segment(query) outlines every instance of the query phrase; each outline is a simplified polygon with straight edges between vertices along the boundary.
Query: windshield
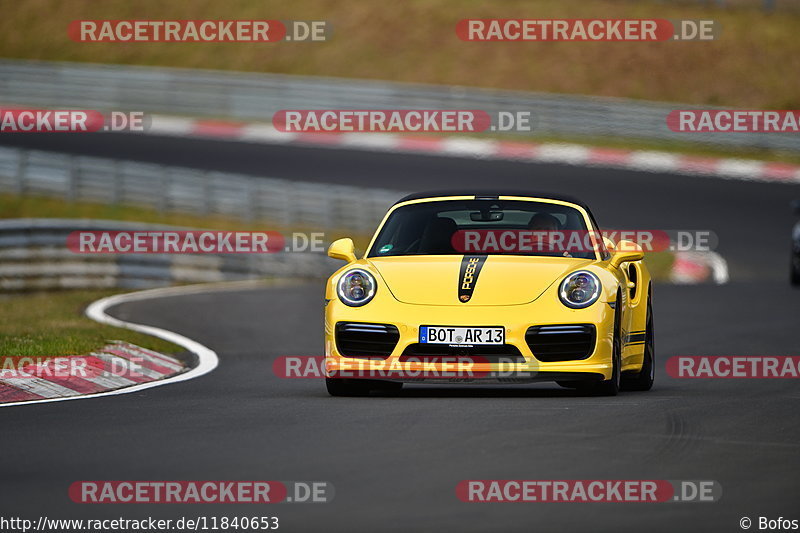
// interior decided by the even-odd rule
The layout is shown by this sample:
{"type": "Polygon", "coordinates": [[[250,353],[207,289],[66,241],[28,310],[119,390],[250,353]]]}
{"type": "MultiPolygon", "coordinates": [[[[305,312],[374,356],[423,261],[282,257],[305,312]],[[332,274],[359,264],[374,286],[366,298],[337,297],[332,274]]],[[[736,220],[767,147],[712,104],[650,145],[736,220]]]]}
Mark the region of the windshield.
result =
{"type": "Polygon", "coordinates": [[[596,259],[594,247],[581,212],[573,207],[544,202],[488,199],[484,200],[452,200],[427,202],[400,207],[392,213],[382,228],[367,257],[419,255],[485,254],[526,255],[596,259]],[[579,246],[563,246],[573,237],[581,241],[579,246]],[[551,246],[554,241],[560,242],[559,246],[551,246]]]}

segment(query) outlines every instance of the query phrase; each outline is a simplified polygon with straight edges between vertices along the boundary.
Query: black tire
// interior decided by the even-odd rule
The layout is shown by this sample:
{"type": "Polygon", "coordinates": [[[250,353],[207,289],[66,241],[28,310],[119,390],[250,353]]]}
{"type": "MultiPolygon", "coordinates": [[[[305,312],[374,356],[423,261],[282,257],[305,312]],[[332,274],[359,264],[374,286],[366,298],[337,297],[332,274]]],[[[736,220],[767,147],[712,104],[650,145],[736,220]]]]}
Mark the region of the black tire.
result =
{"type": "Polygon", "coordinates": [[[614,329],[614,334],[612,354],[612,374],[610,379],[601,382],[594,385],[592,392],[596,395],[601,396],[615,396],[619,393],[621,382],[621,361],[622,345],[620,328],[621,316],[621,301],[618,297],[615,308],[614,329]]]}
{"type": "Polygon", "coordinates": [[[327,392],[332,396],[343,397],[359,397],[368,396],[371,390],[390,392],[395,392],[401,390],[403,386],[403,382],[396,382],[375,380],[363,379],[346,379],[325,377],[327,392]]]}
{"type": "Polygon", "coordinates": [[[651,389],[654,381],[655,369],[655,357],[654,332],[652,306],[651,296],[648,295],[646,322],[646,332],[644,358],[642,368],[640,372],[628,375],[624,374],[622,380],[623,390],[638,391],[647,391],[651,389]]]}

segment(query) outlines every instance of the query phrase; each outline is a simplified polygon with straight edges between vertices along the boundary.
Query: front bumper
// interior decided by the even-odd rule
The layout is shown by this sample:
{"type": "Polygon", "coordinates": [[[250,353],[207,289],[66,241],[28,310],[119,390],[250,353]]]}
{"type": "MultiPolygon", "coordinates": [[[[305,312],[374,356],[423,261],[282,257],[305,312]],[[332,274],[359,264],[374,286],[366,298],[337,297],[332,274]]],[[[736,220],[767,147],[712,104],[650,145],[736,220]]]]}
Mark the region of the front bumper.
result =
{"type": "Polygon", "coordinates": [[[382,302],[377,306],[350,307],[333,298],[327,302],[325,313],[325,343],[326,369],[329,377],[360,377],[408,382],[453,383],[525,383],[543,381],[567,381],[602,380],[611,378],[612,363],[614,308],[600,301],[585,309],[571,309],[559,304],[537,302],[521,305],[499,306],[434,306],[407,304],[395,301],[382,302]],[[407,355],[419,341],[419,328],[424,325],[469,326],[501,326],[505,327],[506,345],[519,356],[488,356],[480,346],[471,348],[442,346],[444,360],[407,355]],[[595,328],[594,348],[588,356],[581,359],[549,362],[540,360],[527,344],[525,334],[531,326],[565,325],[569,324],[592,324],[595,328]],[[397,328],[399,339],[390,354],[372,358],[361,354],[357,357],[348,357],[339,352],[336,341],[336,324],[341,322],[391,325],[397,328]]]}

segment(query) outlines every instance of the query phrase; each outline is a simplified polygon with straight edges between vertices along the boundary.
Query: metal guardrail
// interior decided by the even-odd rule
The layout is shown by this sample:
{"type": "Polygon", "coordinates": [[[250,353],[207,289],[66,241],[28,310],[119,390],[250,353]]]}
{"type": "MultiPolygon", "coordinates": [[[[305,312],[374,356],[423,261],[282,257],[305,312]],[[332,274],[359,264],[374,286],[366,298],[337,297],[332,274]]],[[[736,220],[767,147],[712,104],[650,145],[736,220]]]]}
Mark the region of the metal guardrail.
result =
{"type": "Polygon", "coordinates": [[[405,193],[390,190],[306,182],[158,165],[152,164],[4,147],[0,147],[0,192],[16,194],[37,194],[57,196],[71,200],[115,204],[138,205],[156,209],[162,212],[181,212],[203,216],[218,215],[249,221],[268,221],[277,227],[295,230],[319,230],[348,232],[359,235],[371,234],[389,207],[405,193]]]}
{"type": "Polygon", "coordinates": [[[85,230],[124,231],[186,230],[191,228],[102,220],[62,219],[0,219],[0,291],[14,291],[89,288],[150,288],[182,283],[196,283],[267,278],[324,278],[342,265],[323,254],[308,252],[253,254],[78,254],[67,249],[67,237],[71,232],[85,230]]]}
{"type": "Polygon", "coordinates": [[[582,136],[632,138],[660,141],[685,141],[740,147],[755,147],[799,151],[800,139],[797,135],[756,133],[712,134],[676,133],[667,129],[666,116],[671,110],[704,107],[683,104],[537,93],[329,78],[154,67],[0,60],[0,105],[11,105],[134,111],[235,119],[245,121],[270,121],[276,111],[289,109],[480,109],[492,114],[501,111],[531,111],[534,124],[534,135],[578,137],[582,136]]]}
{"type": "MultiPolygon", "coordinates": [[[[405,193],[395,191],[313,183],[165,166],[118,160],[0,147],[0,192],[56,196],[76,201],[145,206],[164,212],[180,212],[202,216],[221,215],[246,221],[262,221],[273,225],[269,229],[346,232],[355,235],[371,234],[389,207],[405,193]]],[[[70,219],[0,219],[0,290],[43,290],[59,288],[144,288],[174,284],[273,277],[324,278],[341,266],[321,253],[305,252],[258,254],[146,254],[108,255],[76,254],[65,248],[68,232],[84,229],[120,230],[191,229],[114,221],[70,219]]]]}
{"type": "MultiPolygon", "coordinates": [[[[405,193],[394,191],[281,180],[124,161],[0,147],[0,193],[49,195],[88,201],[145,206],[161,210],[209,215],[218,214],[250,220],[277,222],[281,228],[346,232],[357,235],[371,234],[388,208],[405,193]]],[[[0,219],[0,291],[43,290],[66,288],[146,288],[173,284],[252,279],[268,277],[324,279],[342,265],[321,253],[307,252],[256,254],[76,254],[66,247],[68,233],[81,230],[131,231],[194,229],[140,223],[84,219],[0,219]]],[[[680,272],[672,272],[672,282],[695,282],[683,278],[680,272]]]]}

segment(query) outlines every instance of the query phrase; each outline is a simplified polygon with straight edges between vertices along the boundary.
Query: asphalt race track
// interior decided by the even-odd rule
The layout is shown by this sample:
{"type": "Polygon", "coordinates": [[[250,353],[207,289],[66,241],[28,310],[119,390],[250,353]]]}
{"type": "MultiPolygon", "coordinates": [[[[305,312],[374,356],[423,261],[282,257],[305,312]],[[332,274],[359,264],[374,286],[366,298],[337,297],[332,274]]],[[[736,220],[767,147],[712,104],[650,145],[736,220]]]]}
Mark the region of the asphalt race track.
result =
{"type": "Polygon", "coordinates": [[[146,137],[97,136],[97,143],[76,145],[72,136],[0,137],[2,143],[274,176],[401,189],[506,186],[570,193],[592,205],[601,226],[652,229],[711,229],[720,237],[719,251],[729,262],[732,279],[726,286],[655,286],[654,300],[658,365],[655,390],[609,398],[584,397],[550,384],[501,388],[408,386],[399,394],[362,398],[329,398],[320,379],[280,379],[272,374],[272,360],[279,355],[322,355],[322,286],[318,284],[205,293],[124,304],[110,310],[118,318],[174,330],[216,350],[222,363],[212,374],[190,381],[117,397],[1,409],[0,503],[16,516],[85,517],[278,516],[285,531],[432,531],[442,528],[465,531],[740,531],[740,517],[797,518],[800,471],[800,393],[797,380],[677,380],[664,373],[665,360],[674,355],[800,355],[800,294],[788,285],[789,199],[800,196],[799,186],[551,165],[389,154],[146,137]],[[281,504],[273,506],[76,505],[69,500],[66,488],[76,480],[323,480],[335,485],[336,498],[329,504],[281,504]],[[627,504],[461,503],[454,494],[457,482],[468,479],[634,479],[717,480],[724,490],[720,502],[627,504]]]}
{"type": "Polygon", "coordinates": [[[394,154],[327,148],[316,148],[129,134],[94,133],[89,144],[82,136],[27,133],[21,134],[0,134],[0,145],[4,145],[205,169],[236,172],[254,175],[413,191],[443,188],[464,188],[507,187],[566,193],[584,200],[590,205],[601,227],[622,229],[713,230],[721,242],[718,250],[728,261],[734,279],[785,281],[788,277],[790,232],[795,220],[789,207],[789,200],[800,196],[800,184],[767,184],[650,172],[582,167],[560,164],[542,164],[422,155],[394,154]]]}

